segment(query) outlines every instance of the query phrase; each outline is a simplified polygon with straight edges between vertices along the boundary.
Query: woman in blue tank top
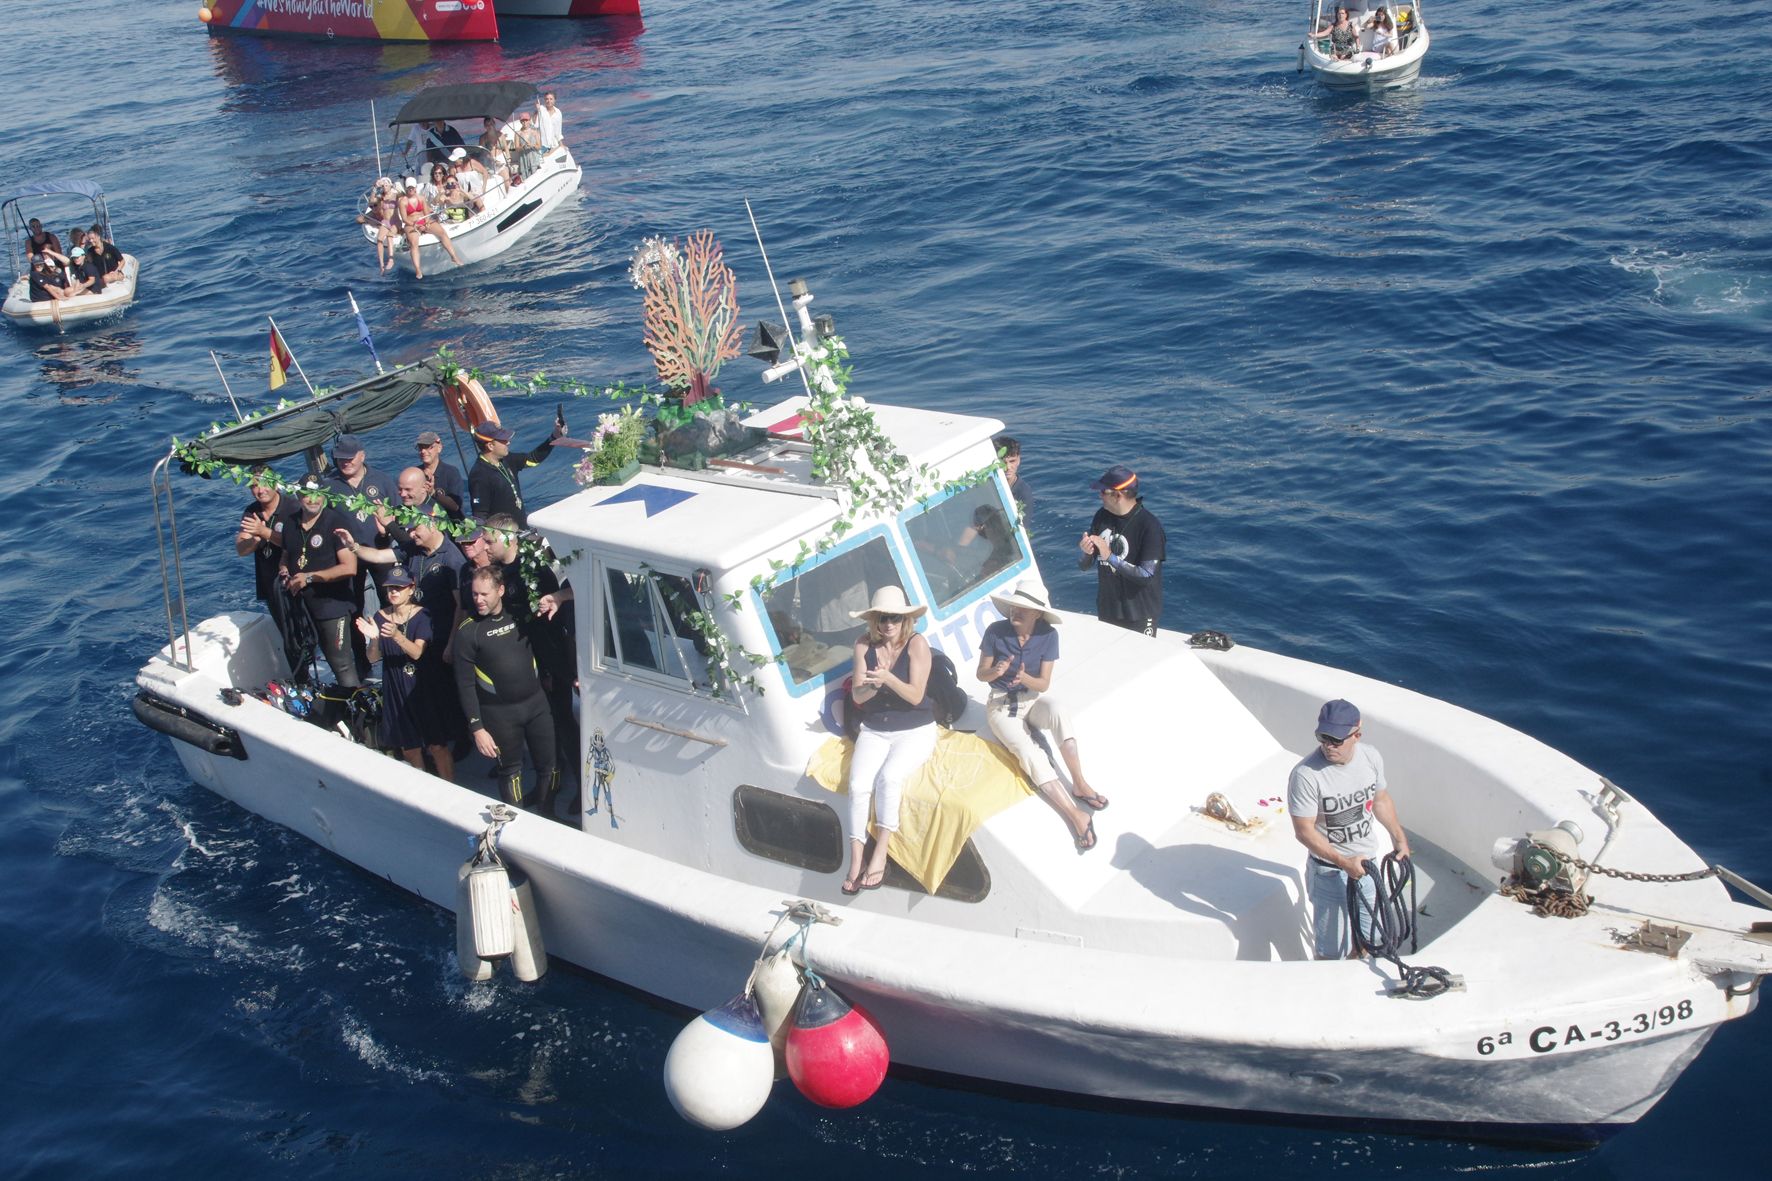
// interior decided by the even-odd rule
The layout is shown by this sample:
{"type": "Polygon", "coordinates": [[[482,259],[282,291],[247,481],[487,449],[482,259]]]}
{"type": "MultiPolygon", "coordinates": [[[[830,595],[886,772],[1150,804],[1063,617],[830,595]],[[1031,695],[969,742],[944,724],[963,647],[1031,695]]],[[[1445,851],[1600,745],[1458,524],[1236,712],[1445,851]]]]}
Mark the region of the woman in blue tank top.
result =
{"type": "Polygon", "coordinates": [[[926,608],[910,605],[900,587],[887,586],[874,593],[869,608],[851,615],[867,622],[867,632],[855,642],[851,701],[861,720],[848,776],[850,863],[842,889],[845,895],[878,888],[883,882],[890,834],[897,830],[903,785],[932,756],[937,735],[932,704],[926,692],[932,657],[927,641],[913,627],[926,608]],[[864,865],[870,806],[874,815],[875,849],[864,865]]]}

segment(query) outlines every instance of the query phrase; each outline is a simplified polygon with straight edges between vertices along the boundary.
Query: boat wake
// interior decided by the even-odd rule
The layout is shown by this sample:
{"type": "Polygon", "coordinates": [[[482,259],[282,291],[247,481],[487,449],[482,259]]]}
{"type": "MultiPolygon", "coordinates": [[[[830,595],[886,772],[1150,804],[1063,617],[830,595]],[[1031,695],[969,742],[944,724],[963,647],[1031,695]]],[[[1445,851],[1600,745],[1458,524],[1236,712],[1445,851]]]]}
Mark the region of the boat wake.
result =
{"type": "Polygon", "coordinates": [[[1705,315],[1755,312],[1767,304],[1768,296],[1763,286],[1752,277],[1731,269],[1714,251],[1689,252],[1661,249],[1633,248],[1609,258],[1612,265],[1634,275],[1647,276],[1653,283],[1649,298],[1652,302],[1674,309],[1705,315]]]}

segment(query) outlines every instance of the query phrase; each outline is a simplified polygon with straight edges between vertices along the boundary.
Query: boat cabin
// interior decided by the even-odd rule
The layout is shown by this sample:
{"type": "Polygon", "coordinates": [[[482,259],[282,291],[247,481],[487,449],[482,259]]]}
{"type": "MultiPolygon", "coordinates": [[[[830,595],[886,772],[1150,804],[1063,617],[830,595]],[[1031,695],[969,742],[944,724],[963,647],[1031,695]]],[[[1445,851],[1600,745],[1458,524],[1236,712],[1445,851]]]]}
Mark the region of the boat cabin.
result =
{"type": "MultiPolygon", "coordinates": [[[[1098,848],[1079,856],[1058,813],[1034,793],[984,817],[974,816],[973,774],[998,758],[983,716],[984,687],[974,676],[983,629],[1001,616],[988,596],[1040,571],[1003,477],[935,492],[894,512],[858,516],[847,530],[833,489],[812,479],[810,446],[778,434],[701,472],[648,468],[624,485],[590,488],[531,516],[566,564],[576,597],[587,833],[745,883],[835,901],[848,853],[840,775],[817,781],[807,769],[840,735],[860,611],[879,587],[895,584],[926,610],[917,627],[953,661],[972,702],[953,728],[980,736],[944,775],[938,802],[906,800],[905,828],[964,844],[932,893],[896,863],[865,905],[937,922],[1066,943],[1217,959],[1307,958],[1306,925],[1298,868],[1304,857],[1279,806],[1294,755],[1283,748],[1175,633],[1151,638],[1067,614],[1053,693],[1066,701],[1092,782],[1114,802],[1097,820],[1098,848]],[[762,656],[754,692],[732,684],[690,616],[710,611],[733,646],[762,656]],[[1248,827],[1234,830],[1201,808],[1213,791],[1229,798],[1248,827]],[[598,762],[612,769],[605,799],[594,788],[598,762]]],[[[996,420],[875,404],[871,412],[905,457],[945,482],[992,464],[996,420]]],[[[805,404],[797,398],[754,415],[746,425],[791,424],[805,404]]]]}

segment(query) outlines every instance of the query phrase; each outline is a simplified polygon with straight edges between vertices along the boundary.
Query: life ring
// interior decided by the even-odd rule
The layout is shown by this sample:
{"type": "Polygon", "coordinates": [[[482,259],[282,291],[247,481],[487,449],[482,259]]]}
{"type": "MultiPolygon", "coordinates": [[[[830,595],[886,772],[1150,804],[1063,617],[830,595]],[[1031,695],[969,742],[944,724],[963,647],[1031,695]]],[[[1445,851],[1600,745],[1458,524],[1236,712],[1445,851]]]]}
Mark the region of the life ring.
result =
{"type": "Polygon", "coordinates": [[[442,396],[446,409],[453,420],[460,428],[471,432],[476,425],[487,422],[499,426],[499,417],[482,385],[472,377],[463,374],[442,387],[442,396]]]}

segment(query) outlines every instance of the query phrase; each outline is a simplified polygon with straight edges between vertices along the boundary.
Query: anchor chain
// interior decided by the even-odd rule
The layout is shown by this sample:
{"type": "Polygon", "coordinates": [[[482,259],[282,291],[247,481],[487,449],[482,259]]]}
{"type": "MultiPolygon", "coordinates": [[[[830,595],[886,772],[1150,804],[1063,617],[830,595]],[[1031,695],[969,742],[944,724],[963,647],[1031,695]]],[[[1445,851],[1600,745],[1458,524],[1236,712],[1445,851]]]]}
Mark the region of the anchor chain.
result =
{"type": "MultiPolygon", "coordinates": [[[[1586,914],[1593,901],[1593,895],[1560,890],[1548,885],[1533,890],[1510,876],[1502,881],[1500,891],[1503,895],[1532,906],[1535,913],[1548,917],[1577,918],[1586,914]]],[[[1665,884],[1691,882],[1717,876],[1722,868],[1717,866],[1681,873],[1648,873],[1617,869],[1591,863],[1579,857],[1571,857],[1540,844],[1541,849],[1563,864],[1586,872],[1634,882],[1665,884]]]]}

